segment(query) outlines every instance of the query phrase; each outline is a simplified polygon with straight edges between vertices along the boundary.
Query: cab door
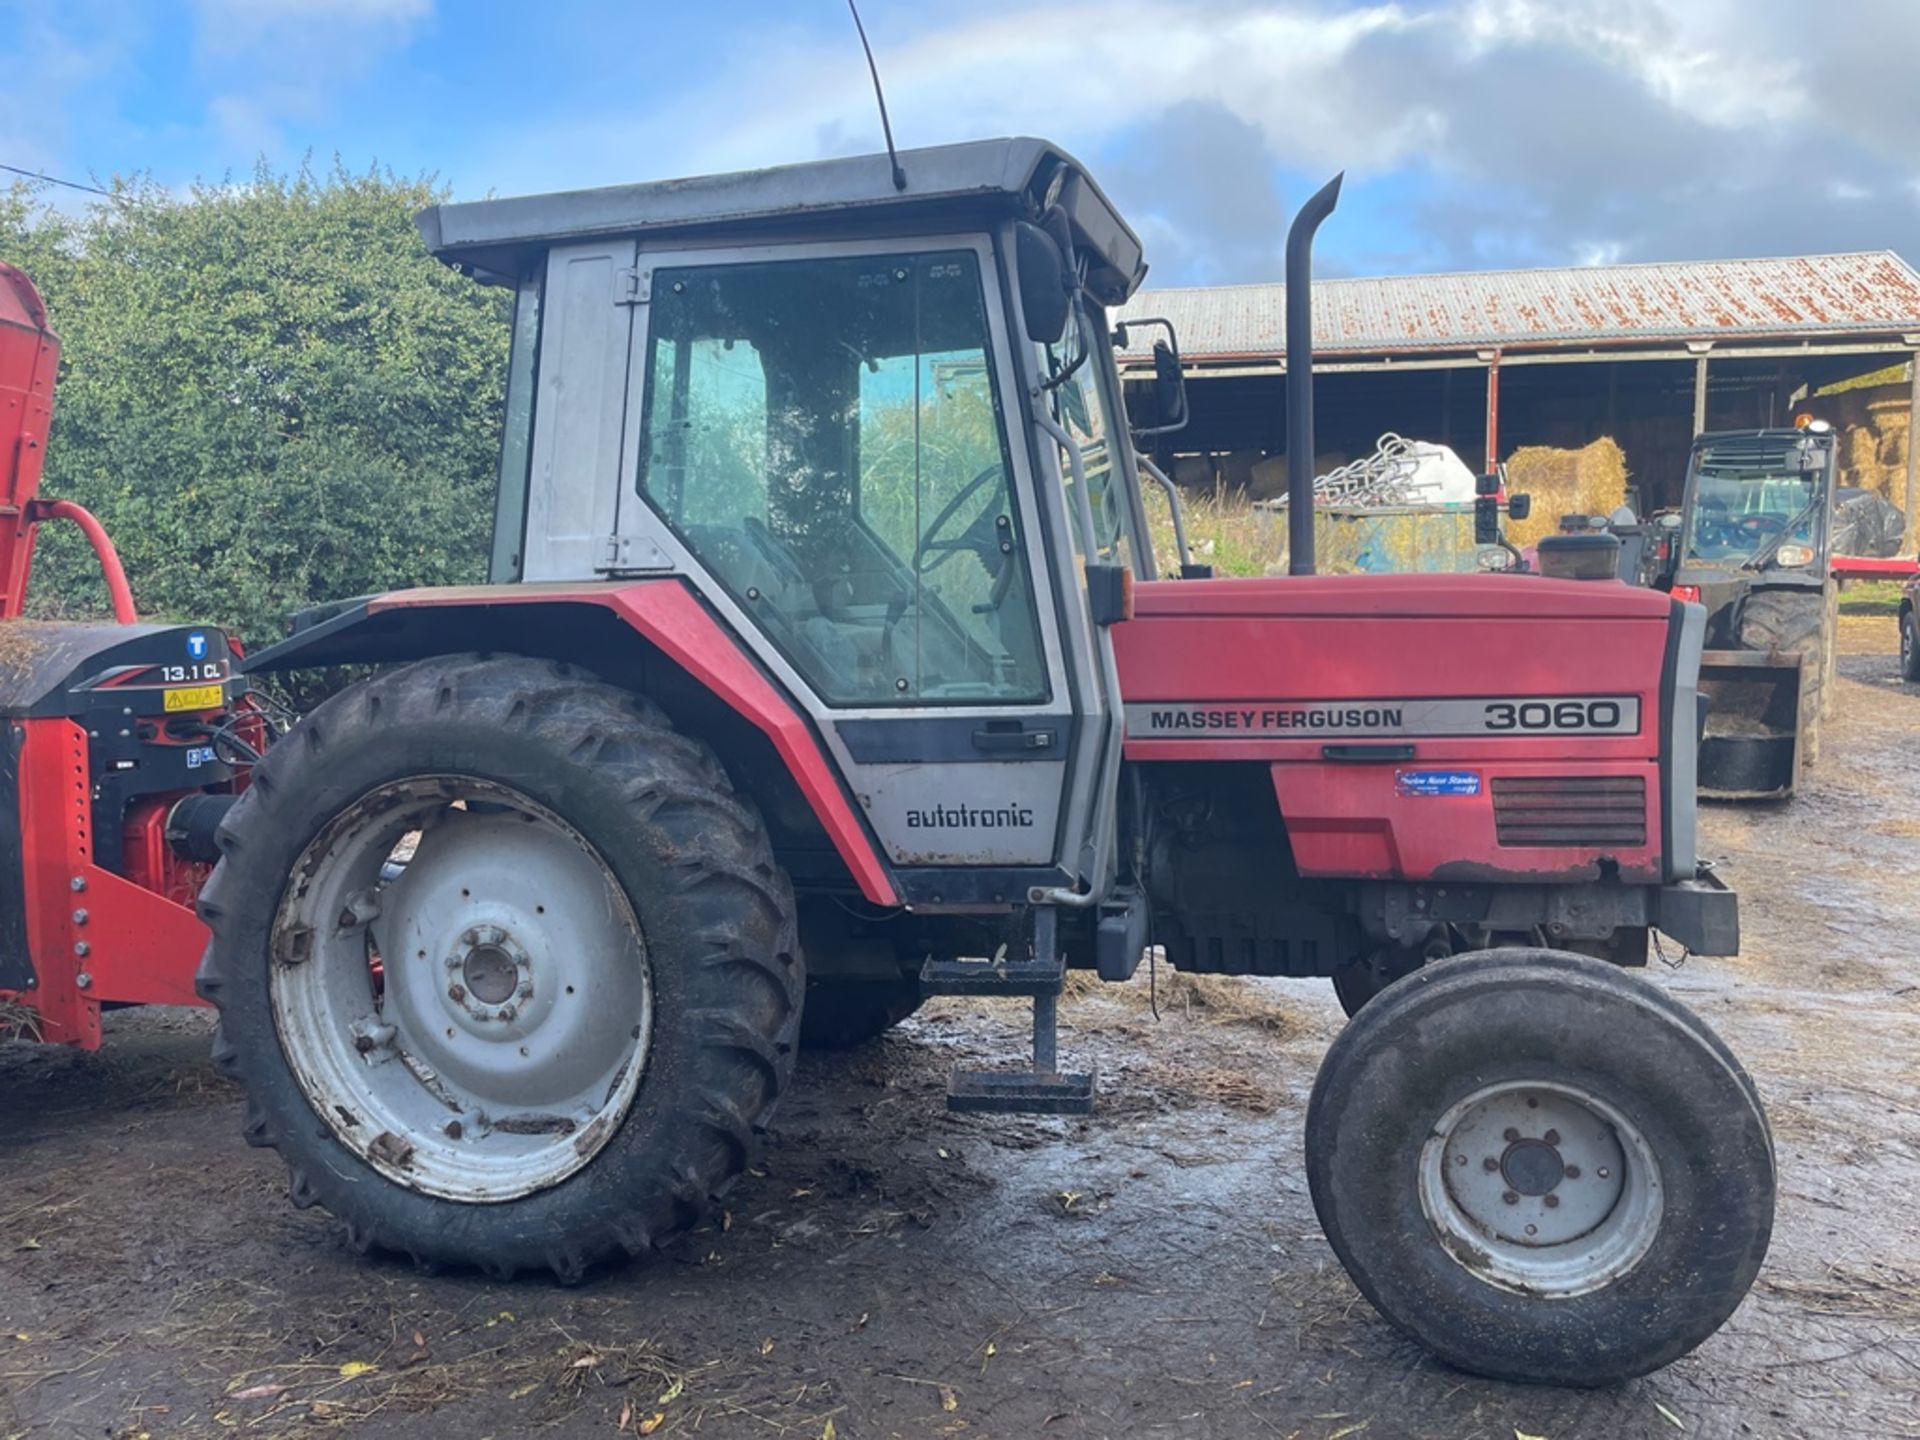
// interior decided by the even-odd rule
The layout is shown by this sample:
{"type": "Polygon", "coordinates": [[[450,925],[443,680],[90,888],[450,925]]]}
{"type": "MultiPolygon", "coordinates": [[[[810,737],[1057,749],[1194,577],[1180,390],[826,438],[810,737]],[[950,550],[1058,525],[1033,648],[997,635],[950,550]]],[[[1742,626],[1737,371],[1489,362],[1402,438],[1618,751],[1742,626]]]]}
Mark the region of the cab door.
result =
{"type": "Polygon", "coordinates": [[[640,275],[618,537],[637,554],[663,555],[696,585],[811,717],[913,904],[1020,903],[1030,889],[1079,882],[1087,823],[1088,745],[1104,746],[1104,690],[1088,636],[1057,479],[1039,479],[1022,400],[1028,381],[1008,340],[993,247],[979,236],[639,253],[640,275]]]}

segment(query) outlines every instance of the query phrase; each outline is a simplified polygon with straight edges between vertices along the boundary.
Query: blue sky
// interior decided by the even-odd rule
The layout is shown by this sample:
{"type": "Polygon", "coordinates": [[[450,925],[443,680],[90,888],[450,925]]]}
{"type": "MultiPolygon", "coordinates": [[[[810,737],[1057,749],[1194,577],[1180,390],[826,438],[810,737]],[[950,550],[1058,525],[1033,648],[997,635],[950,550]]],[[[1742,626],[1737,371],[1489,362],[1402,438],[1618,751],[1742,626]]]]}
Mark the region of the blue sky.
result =
{"type": "MultiPolygon", "coordinates": [[[[1805,45],[1806,8],[1789,0],[1051,0],[1045,4],[864,0],[902,145],[1016,132],[1043,133],[1080,153],[1146,239],[1156,284],[1272,279],[1289,210],[1334,169],[1350,171],[1341,212],[1322,234],[1322,270],[1359,273],[1893,248],[1920,264],[1919,0],[1849,0],[1846,24],[1805,45]]],[[[183,0],[0,0],[0,163],[82,180],[144,170],[169,187],[313,159],[436,174],[463,198],[652,178],[875,149],[879,135],[862,59],[842,0],[183,0]]]]}

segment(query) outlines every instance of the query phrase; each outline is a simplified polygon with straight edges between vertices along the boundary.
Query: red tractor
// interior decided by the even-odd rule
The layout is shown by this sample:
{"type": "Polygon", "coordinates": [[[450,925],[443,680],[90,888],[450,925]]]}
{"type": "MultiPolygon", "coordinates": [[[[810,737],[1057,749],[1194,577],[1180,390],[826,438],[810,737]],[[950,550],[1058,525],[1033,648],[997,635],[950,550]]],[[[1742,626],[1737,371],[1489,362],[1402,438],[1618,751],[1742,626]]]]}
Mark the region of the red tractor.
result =
{"type": "MultiPolygon", "coordinates": [[[[420,221],[434,254],[516,297],[490,584],[389,593],[313,610],[251,672],[356,664],[376,672],[317,707],[271,749],[219,829],[220,863],[199,901],[213,935],[199,986],[221,1012],[215,1059],[248,1089],[246,1136],[287,1160],[294,1202],[332,1210],[358,1247],[568,1279],[693,1226],[751,1164],[803,1044],[859,1041],[938,993],[1031,998],[1032,1068],[953,1077],[953,1108],[1078,1113],[1096,1086],[1058,1061],[1055,1005],[1068,966],[1126,980],[1151,942],[1190,972],[1333,978],[1354,1018],[1326,1056],[1308,1111],[1305,1164],[1322,1226],[1379,1311],[1459,1367],[1512,1379],[1594,1384],[1660,1367],[1706,1338],[1740,1303],[1768,1246],[1775,1179],[1767,1121],[1740,1064],[1696,1016],[1635,975],[1655,927],[1699,953],[1735,952],[1735,897],[1697,865],[1693,819],[1701,608],[1620,584],[1510,575],[1158,579],[1109,319],[1146,273],[1139,241],[1079,164],[1047,142],[1010,139],[695,180],[434,207],[420,221]]],[[[1166,364],[1162,413],[1180,409],[1178,365],[1166,364]]],[[[1309,346],[1289,366],[1306,416],[1309,346]]]]}
{"type": "Polygon", "coordinates": [[[194,974],[208,934],[191,907],[217,856],[213,836],[261,736],[259,715],[236,709],[245,693],[226,634],[216,627],[140,623],[112,543],[94,517],[72,501],[38,499],[60,349],[39,296],[24,273],[0,262],[0,1033],[94,1049],[101,1043],[101,1010],[120,1004],[195,1004],[194,974]],[[38,526],[48,520],[71,520],[84,531],[103,567],[118,624],[43,623],[20,619],[38,526]]]}

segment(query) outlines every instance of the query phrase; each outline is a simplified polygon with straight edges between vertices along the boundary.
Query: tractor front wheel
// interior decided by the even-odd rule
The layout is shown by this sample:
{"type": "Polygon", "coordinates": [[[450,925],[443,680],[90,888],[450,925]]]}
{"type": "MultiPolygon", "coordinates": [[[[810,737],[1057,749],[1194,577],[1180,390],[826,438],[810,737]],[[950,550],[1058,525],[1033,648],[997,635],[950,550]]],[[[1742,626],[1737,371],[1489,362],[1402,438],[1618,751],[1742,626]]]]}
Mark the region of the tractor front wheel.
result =
{"type": "Polygon", "coordinates": [[[247,1139],[281,1150],[297,1205],[320,1204],[342,1219],[355,1246],[403,1252],[421,1264],[472,1263],[497,1276],[542,1267],[570,1282],[607,1255],[640,1252],[694,1223],[749,1164],[793,1065],[803,981],[792,895],[757,814],[734,795],[715,757],[643,700],[547,661],[466,656],[431,659],[378,676],[327,701],[274,748],[221,828],[222,859],[200,902],[212,933],[199,988],[220,1011],[215,1061],[247,1088],[247,1139]]]}
{"type": "Polygon", "coordinates": [[[1745,1296],[1768,1248],[1776,1177],[1770,1132],[1751,1084],[1719,1039],[1678,1003],[1606,962],[1557,951],[1511,948],[1433,962],[1374,997],[1333,1043],[1318,1076],[1307,1113],[1306,1156],[1314,1208],[1336,1253],[1373,1307],[1449,1364],[1497,1379],[1588,1387],[1644,1374],[1687,1353],[1721,1325],[1745,1296]]]}

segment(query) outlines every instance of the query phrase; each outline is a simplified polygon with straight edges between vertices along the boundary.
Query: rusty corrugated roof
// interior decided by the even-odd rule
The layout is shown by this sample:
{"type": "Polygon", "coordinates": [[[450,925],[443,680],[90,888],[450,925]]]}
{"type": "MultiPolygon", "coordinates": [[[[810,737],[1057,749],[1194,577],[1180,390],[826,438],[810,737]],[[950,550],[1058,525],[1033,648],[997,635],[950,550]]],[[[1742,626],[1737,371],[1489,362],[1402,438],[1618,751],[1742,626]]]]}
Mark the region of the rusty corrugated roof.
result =
{"type": "MultiPolygon", "coordinates": [[[[1613,345],[1640,340],[1709,339],[1721,340],[1920,331],[1920,273],[1894,253],[1885,251],[1777,259],[1657,263],[1326,280],[1314,284],[1316,353],[1371,353],[1492,347],[1613,345]]],[[[1165,315],[1177,326],[1183,356],[1195,359],[1278,356],[1284,353],[1284,283],[1141,291],[1115,318],[1165,315]]]]}

